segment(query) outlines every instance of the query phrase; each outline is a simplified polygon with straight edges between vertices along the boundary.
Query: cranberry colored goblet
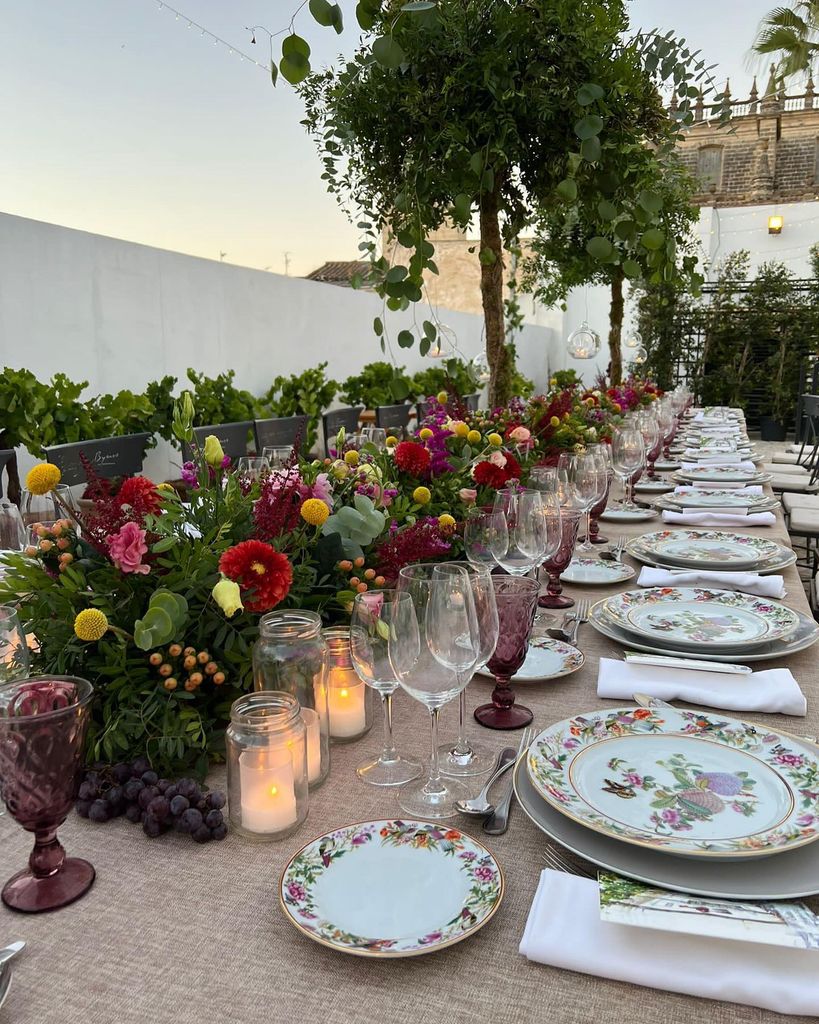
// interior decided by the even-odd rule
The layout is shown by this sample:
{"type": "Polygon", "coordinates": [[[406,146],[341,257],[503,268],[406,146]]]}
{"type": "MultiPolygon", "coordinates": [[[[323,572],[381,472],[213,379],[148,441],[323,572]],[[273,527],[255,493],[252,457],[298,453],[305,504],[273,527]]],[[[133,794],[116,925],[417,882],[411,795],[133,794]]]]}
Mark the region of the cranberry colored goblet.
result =
{"type": "Polygon", "coordinates": [[[559,609],[571,607],[575,603],[573,599],[562,596],[562,584],[560,580],[560,576],[570,563],[576,542],[581,515],[580,511],[563,508],[561,512],[561,537],[559,546],[555,554],[542,564],[547,571],[549,575],[547,592],[539,598],[539,606],[546,608],[559,609]]]}
{"type": "Polygon", "coordinates": [[[473,715],[480,724],[492,729],[503,730],[521,728],[532,722],[533,714],[530,709],[515,703],[515,695],[510,682],[511,678],[520,668],[525,660],[537,605],[539,586],[537,581],[526,577],[492,576],[499,621],[499,638],[494,653],[486,665],[497,681],[489,703],[478,707],[473,715]]]}
{"type": "Polygon", "coordinates": [[[610,470],[607,475],[607,483],[605,493],[601,499],[591,508],[589,518],[590,522],[589,533],[589,539],[591,544],[604,544],[608,543],[608,538],[600,534],[599,519],[607,507],[613,475],[610,470]]]}
{"type": "Polygon", "coordinates": [[[659,475],[655,472],[654,464],[659,457],[663,446],[663,440],[662,431],[659,429],[657,440],[647,452],[647,462],[648,464],[647,479],[654,481],[661,479],[659,475]]]}
{"type": "Polygon", "coordinates": [[[27,912],[38,912],[56,909],[74,901],[89,889],[95,878],[94,867],[84,859],[68,858],[56,837],[57,829],[65,820],[73,804],[81,765],[93,691],[90,682],[75,677],[43,676],[8,684],[0,690],[0,786],[8,812],[27,830],[34,833],[35,841],[28,868],[13,876],[2,890],[2,901],[12,909],[27,912]]]}

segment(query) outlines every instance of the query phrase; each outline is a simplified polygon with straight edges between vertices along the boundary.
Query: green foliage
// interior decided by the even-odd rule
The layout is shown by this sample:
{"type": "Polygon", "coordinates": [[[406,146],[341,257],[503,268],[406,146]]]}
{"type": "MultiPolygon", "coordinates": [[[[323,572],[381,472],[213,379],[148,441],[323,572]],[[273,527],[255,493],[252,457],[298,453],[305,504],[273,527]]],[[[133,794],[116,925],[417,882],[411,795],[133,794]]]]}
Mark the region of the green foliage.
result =
{"type": "Polygon", "coordinates": [[[323,362],[316,367],[308,369],[297,375],[276,377],[268,391],[259,401],[260,414],[266,416],[281,416],[308,415],[309,419],[306,437],[303,441],[303,450],[307,452],[312,451],[316,443],[319,422],[322,414],[331,404],[339,388],[338,382],[326,377],[327,362],[323,362]]]}
{"type": "Polygon", "coordinates": [[[431,365],[413,376],[413,390],[418,399],[436,395],[441,391],[452,391],[460,397],[480,391],[484,385],[475,380],[468,363],[458,357],[451,357],[436,365],[431,365]]]}
{"type": "Polygon", "coordinates": [[[143,429],[151,431],[169,442],[173,439],[172,422],[175,399],[172,395],[178,379],[166,374],[160,381],[150,382],[146,385],[145,394],[153,408],[153,412],[143,429]]]}
{"type": "Polygon", "coordinates": [[[790,7],[779,6],[771,11],[762,21],[753,48],[756,53],[763,55],[772,55],[779,62],[766,91],[777,88],[782,79],[799,73],[812,71],[819,55],[819,5],[813,0],[794,0],[790,7]]]}
{"type": "Polygon", "coordinates": [[[339,387],[339,399],[348,406],[363,406],[367,409],[374,409],[378,406],[391,404],[415,397],[414,381],[406,374],[406,368],[402,366],[395,367],[391,364],[383,361],[367,363],[358,374],[348,377],[339,387]]]}
{"type": "Polygon", "coordinates": [[[516,348],[515,344],[510,342],[507,346],[510,352],[512,365],[512,371],[510,377],[511,394],[515,397],[528,399],[534,394],[535,388],[534,381],[528,378],[519,371],[516,364],[516,348]]]}
{"type": "Polygon", "coordinates": [[[170,643],[176,636],[181,635],[188,615],[188,603],[182,595],[160,588],[151,595],[146,612],[143,617],[134,623],[134,641],[143,652],[170,643]]]}
{"type": "Polygon", "coordinates": [[[385,522],[385,513],[376,509],[371,499],[361,494],[356,494],[353,499],[353,506],[345,505],[327,519],[322,528],[322,532],[325,536],[336,535],[340,538],[345,558],[354,559],[363,555],[363,547],[372,543],[383,531],[385,522]]]}
{"type": "Polygon", "coordinates": [[[196,409],[195,426],[201,426],[252,420],[256,417],[257,407],[256,398],[249,392],[235,387],[233,383],[236,371],[230,370],[210,378],[189,368],[186,376],[193,386],[194,401],[196,409]]]}

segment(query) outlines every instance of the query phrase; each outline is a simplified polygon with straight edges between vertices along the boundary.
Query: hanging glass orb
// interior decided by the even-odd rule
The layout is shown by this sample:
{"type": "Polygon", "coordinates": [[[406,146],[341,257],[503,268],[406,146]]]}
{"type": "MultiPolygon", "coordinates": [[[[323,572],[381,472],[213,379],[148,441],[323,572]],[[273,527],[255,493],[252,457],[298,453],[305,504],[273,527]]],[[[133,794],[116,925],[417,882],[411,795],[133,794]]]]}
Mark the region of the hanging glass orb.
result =
{"type": "Polygon", "coordinates": [[[648,358],[648,352],[644,347],[640,347],[633,353],[632,358],[633,363],[639,366],[645,364],[648,358]]]}
{"type": "Polygon", "coordinates": [[[584,320],[580,327],[569,335],[567,343],[567,349],[570,356],[575,359],[593,359],[601,350],[601,340],[599,334],[590,327],[588,322],[584,320]]]}
{"type": "Polygon", "coordinates": [[[486,353],[482,352],[477,355],[471,360],[470,367],[470,372],[472,377],[475,382],[483,384],[488,383],[491,378],[489,363],[486,353]]]}
{"type": "Polygon", "coordinates": [[[441,323],[438,326],[436,340],[432,344],[427,354],[429,358],[436,359],[441,359],[453,354],[455,352],[457,339],[454,330],[447,325],[441,323]]]}
{"type": "Polygon", "coordinates": [[[639,331],[634,330],[628,332],[623,343],[624,348],[629,349],[640,349],[642,346],[642,337],[639,331]]]}

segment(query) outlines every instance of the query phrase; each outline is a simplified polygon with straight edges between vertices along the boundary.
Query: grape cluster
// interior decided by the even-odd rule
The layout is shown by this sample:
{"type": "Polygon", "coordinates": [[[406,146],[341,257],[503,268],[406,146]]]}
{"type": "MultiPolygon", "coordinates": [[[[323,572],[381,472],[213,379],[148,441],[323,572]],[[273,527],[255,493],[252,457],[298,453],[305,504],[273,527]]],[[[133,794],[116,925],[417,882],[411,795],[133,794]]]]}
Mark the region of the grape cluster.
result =
{"type": "Polygon", "coordinates": [[[111,767],[95,764],[86,770],[80,783],[76,808],[79,815],[95,822],[104,822],[123,815],[132,823],[141,823],[146,836],[154,838],[171,829],[190,835],[198,843],[224,839],[228,831],[222,812],[226,802],[225,795],[218,791],[205,792],[194,779],[182,778],[175,782],[159,778],[146,757],[139,757],[129,764],[122,762],[111,767]]]}

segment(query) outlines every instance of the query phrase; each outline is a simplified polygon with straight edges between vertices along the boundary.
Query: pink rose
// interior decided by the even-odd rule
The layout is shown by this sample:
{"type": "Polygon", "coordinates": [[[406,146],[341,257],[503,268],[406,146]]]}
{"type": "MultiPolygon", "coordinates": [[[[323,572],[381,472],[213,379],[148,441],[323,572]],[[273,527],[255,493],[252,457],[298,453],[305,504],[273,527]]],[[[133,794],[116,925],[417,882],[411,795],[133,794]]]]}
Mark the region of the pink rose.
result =
{"type": "Polygon", "coordinates": [[[146,532],[133,522],[128,522],[122,526],[117,533],[106,538],[110,557],[113,563],[124,573],[148,574],[151,568],[142,562],[142,556],[147,553],[148,548],[145,542],[146,532]]]}
{"type": "Polygon", "coordinates": [[[530,430],[522,426],[518,426],[511,431],[509,437],[517,442],[523,443],[529,441],[531,437],[531,434],[530,430]]]}
{"type": "Polygon", "coordinates": [[[468,505],[471,505],[475,503],[477,498],[477,490],[472,488],[463,488],[459,490],[459,497],[462,502],[468,505]]]}
{"type": "Polygon", "coordinates": [[[494,451],[489,456],[488,461],[495,466],[502,469],[506,466],[507,460],[506,456],[500,451],[494,451]]]}

